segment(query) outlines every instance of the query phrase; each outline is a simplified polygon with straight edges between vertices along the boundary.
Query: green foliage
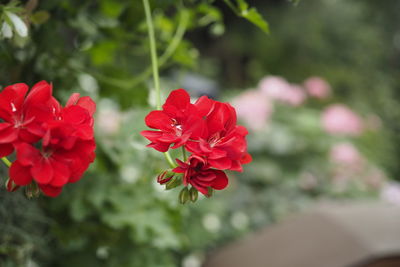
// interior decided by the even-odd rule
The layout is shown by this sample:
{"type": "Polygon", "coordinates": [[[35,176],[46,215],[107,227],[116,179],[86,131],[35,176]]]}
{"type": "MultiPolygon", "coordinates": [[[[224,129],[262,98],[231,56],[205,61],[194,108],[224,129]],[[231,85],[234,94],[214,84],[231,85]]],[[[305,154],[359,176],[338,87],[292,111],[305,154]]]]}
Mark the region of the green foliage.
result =
{"type": "Polygon", "coordinates": [[[268,34],[269,32],[269,26],[265,19],[262,16],[257,10],[256,8],[252,7],[250,8],[246,1],[244,0],[236,0],[236,5],[231,2],[231,0],[224,0],[227,5],[236,13],[236,15],[241,17],[247,20],[255,25],[259,28],[264,32],[268,34]]]}

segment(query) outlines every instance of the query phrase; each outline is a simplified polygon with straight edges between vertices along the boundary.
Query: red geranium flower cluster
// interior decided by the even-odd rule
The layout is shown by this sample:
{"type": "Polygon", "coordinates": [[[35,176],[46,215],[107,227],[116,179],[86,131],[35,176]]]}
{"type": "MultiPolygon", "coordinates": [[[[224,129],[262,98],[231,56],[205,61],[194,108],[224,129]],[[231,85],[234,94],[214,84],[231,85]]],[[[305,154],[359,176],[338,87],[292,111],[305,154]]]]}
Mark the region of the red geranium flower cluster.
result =
{"type": "Polygon", "coordinates": [[[76,93],[70,97],[65,107],[62,107],[52,95],[52,86],[46,82],[42,81],[33,86],[30,90],[26,84],[20,83],[9,86],[0,92],[0,157],[4,157],[16,151],[16,159],[12,164],[9,170],[10,179],[7,184],[8,191],[13,191],[22,186],[31,186],[38,187],[46,196],[55,197],[60,194],[64,185],[78,181],[95,157],[95,144],[93,128],[94,121],[93,116],[96,106],[95,102],[89,97],[81,97],[76,93]]]}
{"type": "MultiPolygon", "coordinates": [[[[202,95],[194,104],[190,103],[190,96],[183,88],[171,92],[161,110],[152,111],[146,116],[145,121],[148,127],[159,130],[157,131],[144,131],[140,133],[151,142],[148,146],[162,152],[181,147],[192,154],[185,162],[177,159],[178,166],[171,171],[174,173],[182,173],[184,186],[191,185],[207,197],[210,193],[210,189],[222,190],[228,185],[228,179],[224,170],[242,171],[242,164],[250,163],[251,157],[247,152],[247,145],[245,137],[248,133],[245,127],[237,125],[236,110],[229,104],[216,101],[202,95]]],[[[171,172],[167,176],[164,172],[159,178],[159,183],[175,183],[171,178],[171,172]]]]}

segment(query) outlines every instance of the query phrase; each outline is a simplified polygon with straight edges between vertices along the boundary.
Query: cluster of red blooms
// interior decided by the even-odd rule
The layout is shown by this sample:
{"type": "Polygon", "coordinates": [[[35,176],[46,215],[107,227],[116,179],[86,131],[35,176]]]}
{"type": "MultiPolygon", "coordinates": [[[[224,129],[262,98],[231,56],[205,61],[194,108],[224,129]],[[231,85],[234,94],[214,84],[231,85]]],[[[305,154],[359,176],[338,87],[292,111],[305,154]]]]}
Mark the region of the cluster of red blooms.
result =
{"type": "Polygon", "coordinates": [[[160,184],[170,183],[175,173],[183,173],[182,181],[186,191],[189,184],[208,197],[211,189],[222,190],[228,185],[228,179],[224,170],[242,171],[242,164],[250,163],[251,157],[247,152],[247,144],[245,138],[248,132],[245,127],[237,125],[236,110],[229,104],[216,101],[202,95],[194,104],[190,103],[190,96],[183,88],[171,92],[161,110],[151,111],[145,118],[146,125],[159,131],[144,131],[140,133],[151,142],[148,146],[162,152],[182,147],[192,155],[184,162],[176,158],[178,166],[170,172],[165,172],[160,175],[158,180],[160,184]]]}
{"type": "Polygon", "coordinates": [[[9,170],[10,178],[7,183],[7,191],[14,191],[22,186],[32,187],[42,191],[46,196],[55,197],[60,194],[64,185],[78,181],[95,157],[95,144],[93,126],[94,122],[93,117],[96,106],[94,101],[89,97],[81,97],[76,93],[71,95],[65,107],[62,107],[52,95],[52,86],[43,80],[30,89],[26,84],[20,83],[9,86],[0,92],[0,157],[5,157],[16,151],[16,159],[12,164],[9,170]]]}

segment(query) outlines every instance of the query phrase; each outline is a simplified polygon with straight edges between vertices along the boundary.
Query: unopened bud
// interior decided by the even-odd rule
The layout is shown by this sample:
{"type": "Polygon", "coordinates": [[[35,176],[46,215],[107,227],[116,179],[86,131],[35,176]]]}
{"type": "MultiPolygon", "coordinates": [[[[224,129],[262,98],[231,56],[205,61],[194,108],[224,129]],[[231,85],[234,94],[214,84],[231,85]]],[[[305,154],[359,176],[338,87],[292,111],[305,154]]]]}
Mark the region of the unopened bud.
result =
{"type": "Polygon", "coordinates": [[[198,197],[198,190],[196,188],[192,187],[191,188],[189,191],[190,195],[190,199],[193,203],[197,201],[198,197]]]}
{"type": "Polygon", "coordinates": [[[25,190],[25,193],[28,199],[36,198],[39,197],[40,193],[40,192],[39,188],[35,182],[33,182],[27,186],[25,190]]]}
{"type": "Polygon", "coordinates": [[[162,172],[157,176],[157,182],[162,185],[166,183],[172,179],[175,173],[172,172],[168,170],[166,170],[162,172]]]}
{"type": "Polygon", "coordinates": [[[176,176],[174,177],[166,183],[166,185],[165,189],[168,190],[175,188],[181,185],[182,183],[182,181],[181,176],[176,176]]]}
{"type": "Polygon", "coordinates": [[[189,191],[187,187],[184,187],[181,191],[179,195],[179,201],[182,205],[183,204],[187,203],[190,199],[190,195],[189,191]]]}
{"type": "Polygon", "coordinates": [[[205,196],[208,198],[212,197],[214,193],[214,189],[212,187],[208,187],[208,194],[205,196]]]}
{"type": "Polygon", "coordinates": [[[17,185],[9,178],[6,182],[6,187],[7,191],[12,192],[13,192],[19,189],[21,187],[17,185]]]}

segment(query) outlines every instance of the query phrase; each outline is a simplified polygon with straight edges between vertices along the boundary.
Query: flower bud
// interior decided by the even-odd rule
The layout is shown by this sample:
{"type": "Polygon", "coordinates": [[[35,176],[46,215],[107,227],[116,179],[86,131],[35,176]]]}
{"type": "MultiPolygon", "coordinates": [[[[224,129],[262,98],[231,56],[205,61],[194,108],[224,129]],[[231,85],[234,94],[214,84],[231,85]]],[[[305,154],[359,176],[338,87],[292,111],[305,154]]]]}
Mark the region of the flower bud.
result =
{"type": "Polygon", "coordinates": [[[7,191],[12,192],[13,192],[19,189],[21,187],[17,185],[9,178],[6,182],[6,187],[7,191]]]}
{"type": "Polygon", "coordinates": [[[213,196],[214,190],[212,187],[208,187],[208,195],[207,193],[206,197],[209,198],[213,196]]]}
{"type": "Polygon", "coordinates": [[[168,190],[175,188],[181,185],[182,183],[182,181],[181,176],[176,176],[174,177],[167,182],[166,185],[165,189],[168,190]]]}
{"type": "Polygon", "coordinates": [[[196,188],[192,187],[191,188],[189,191],[190,195],[190,199],[193,203],[197,201],[198,197],[198,190],[196,188]]]}
{"type": "Polygon", "coordinates": [[[39,188],[35,182],[33,182],[27,186],[25,190],[25,193],[28,199],[36,198],[39,197],[40,193],[40,192],[39,188]]]}
{"type": "Polygon", "coordinates": [[[174,173],[168,170],[166,170],[162,172],[157,176],[157,182],[162,185],[163,184],[164,184],[171,180],[172,177],[173,179],[174,173]]]}
{"type": "Polygon", "coordinates": [[[187,203],[190,199],[190,195],[189,191],[187,187],[184,187],[181,191],[179,195],[179,201],[182,205],[183,204],[187,203]]]}

